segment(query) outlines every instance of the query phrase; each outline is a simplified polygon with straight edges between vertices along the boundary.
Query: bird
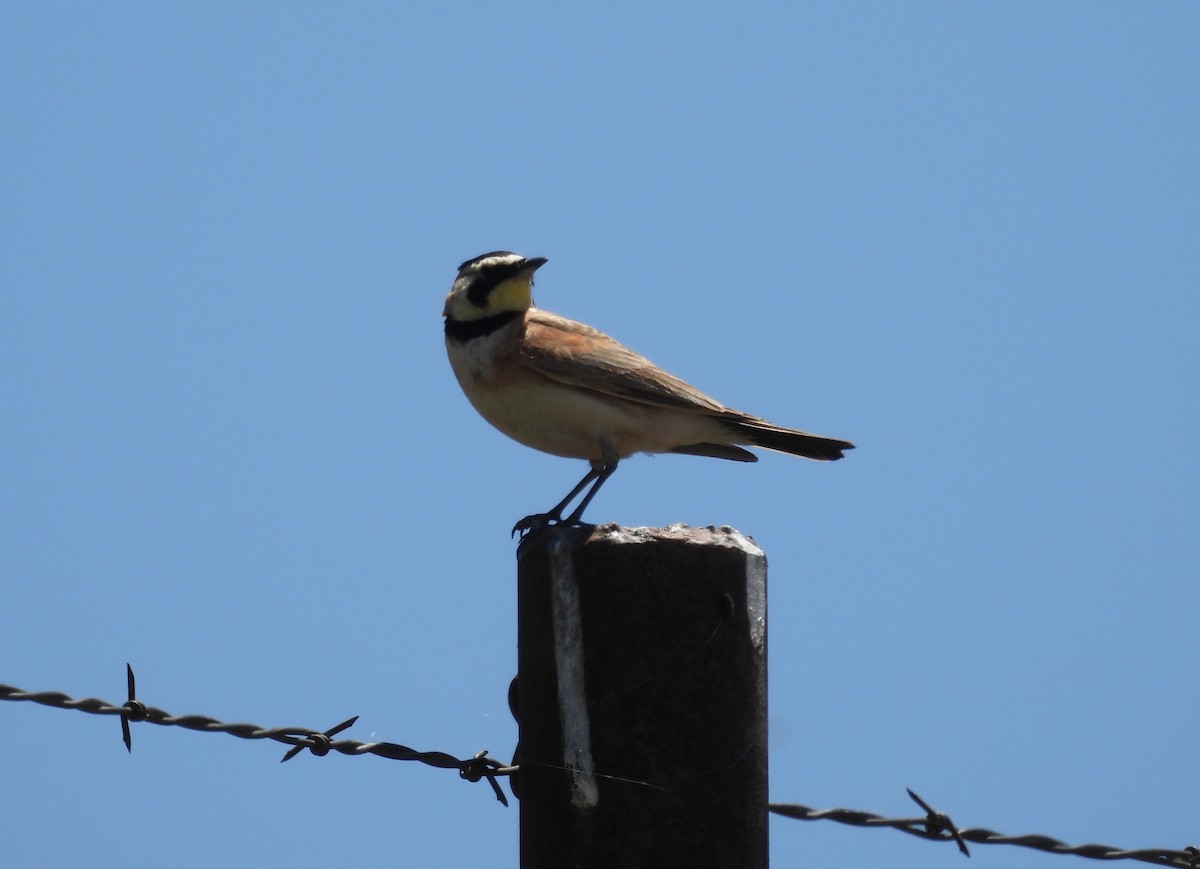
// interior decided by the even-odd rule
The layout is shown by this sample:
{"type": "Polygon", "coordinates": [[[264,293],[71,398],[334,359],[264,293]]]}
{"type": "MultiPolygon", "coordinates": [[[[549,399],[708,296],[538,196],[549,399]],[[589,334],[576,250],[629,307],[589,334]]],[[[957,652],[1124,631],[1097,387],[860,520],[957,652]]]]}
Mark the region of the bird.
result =
{"type": "Polygon", "coordinates": [[[555,525],[583,527],[582,514],[622,460],[636,453],[677,453],[746,462],[757,462],[757,456],[742,446],[754,446],[820,461],[839,460],[853,442],[791,429],[725,406],[594,328],[535,307],[532,291],[534,275],[549,260],[501,250],[484,253],[462,263],[444,302],[445,342],[451,367],[465,395],[480,415],[498,430],[522,444],[553,455],[589,461],[589,471],[559,503],[545,512],[526,516],[513,526],[513,535],[555,525]],[[591,487],[568,517],[561,514],[590,483],[591,487]]]}

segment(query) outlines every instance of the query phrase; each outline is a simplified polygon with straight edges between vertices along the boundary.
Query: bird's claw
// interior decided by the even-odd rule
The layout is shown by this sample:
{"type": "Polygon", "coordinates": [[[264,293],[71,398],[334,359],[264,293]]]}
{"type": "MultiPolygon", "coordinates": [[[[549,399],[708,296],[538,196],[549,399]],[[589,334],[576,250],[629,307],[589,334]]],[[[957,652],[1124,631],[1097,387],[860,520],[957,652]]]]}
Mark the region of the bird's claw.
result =
{"type": "Polygon", "coordinates": [[[513,527],[511,537],[519,534],[522,541],[528,534],[548,528],[562,527],[567,528],[593,528],[594,524],[584,522],[573,516],[567,519],[562,518],[558,515],[550,513],[529,515],[517,522],[513,527]]]}
{"type": "Polygon", "coordinates": [[[549,513],[533,514],[520,519],[512,528],[511,536],[520,535],[520,539],[524,539],[527,534],[557,524],[561,521],[561,516],[549,513]]]}

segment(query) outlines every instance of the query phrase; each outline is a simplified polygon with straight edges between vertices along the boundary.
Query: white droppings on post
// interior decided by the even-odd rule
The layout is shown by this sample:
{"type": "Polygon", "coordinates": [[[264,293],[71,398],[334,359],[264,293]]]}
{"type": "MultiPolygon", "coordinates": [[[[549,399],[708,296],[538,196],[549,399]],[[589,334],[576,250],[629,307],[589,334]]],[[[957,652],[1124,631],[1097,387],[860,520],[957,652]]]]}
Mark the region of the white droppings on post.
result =
{"type": "Polygon", "coordinates": [[[755,649],[761,650],[764,646],[766,623],[765,579],[766,561],[763,553],[755,547],[751,547],[756,551],[747,550],[745,555],[746,569],[746,598],[747,616],[751,639],[755,649]]]}
{"type": "Polygon", "coordinates": [[[580,810],[597,806],[599,795],[594,775],[585,681],[583,636],[579,594],[574,568],[571,535],[560,535],[555,539],[551,551],[551,589],[557,689],[564,764],[572,773],[572,804],[580,810]]]}

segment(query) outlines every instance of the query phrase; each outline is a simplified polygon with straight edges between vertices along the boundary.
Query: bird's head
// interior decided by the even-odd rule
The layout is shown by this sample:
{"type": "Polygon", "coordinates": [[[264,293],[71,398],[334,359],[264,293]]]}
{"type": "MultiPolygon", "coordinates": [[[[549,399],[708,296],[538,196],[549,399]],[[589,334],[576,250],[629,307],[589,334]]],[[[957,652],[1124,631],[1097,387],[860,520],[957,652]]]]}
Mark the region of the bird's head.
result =
{"type": "Polygon", "coordinates": [[[494,251],[469,259],[461,265],[452,287],[445,300],[443,316],[453,321],[466,322],[509,312],[523,312],[533,306],[532,287],[534,272],[548,261],[544,257],[527,258],[509,251],[494,251]]]}

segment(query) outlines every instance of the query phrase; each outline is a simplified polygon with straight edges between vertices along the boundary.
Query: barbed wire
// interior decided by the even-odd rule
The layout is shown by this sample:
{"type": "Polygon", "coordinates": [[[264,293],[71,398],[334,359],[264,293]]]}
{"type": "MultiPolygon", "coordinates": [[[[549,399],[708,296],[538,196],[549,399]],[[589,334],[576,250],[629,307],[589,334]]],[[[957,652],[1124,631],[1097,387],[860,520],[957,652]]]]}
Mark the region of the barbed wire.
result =
{"type": "Polygon", "coordinates": [[[771,813],[799,820],[829,820],[858,827],[889,827],[927,840],[956,842],[961,853],[970,856],[966,843],[1015,845],[1057,854],[1069,854],[1097,860],[1131,860],[1182,869],[1200,869],[1200,848],[1189,846],[1182,850],[1152,849],[1132,850],[1097,844],[1070,845],[1048,836],[1034,834],[1009,836],[983,828],[957,828],[946,814],[934,810],[909,788],[908,795],[927,812],[923,818],[887,818],[867,812],[838,808],[819,810],[796,804],[770,803],[768,808],[771,813]]]}
{"type": "Polygon", "coordinates": [[[92,714],[120,716],[123,740],[128,751],[132,749],[131,722],[145,722],[163,726],[175,726],[201,732],[226,734],[245,739],[268,739],[291,746],[281,759],[285,763],[306,749],[316,756],[324,756],[332,752],[350,756],[372,755],[392,760],[415,761],[437,768],[456,769],[462,779],[474,782],[487,779],[498,801],[507,807],[508,801],[496,778],[513,774],[517,769],[489,757],[486,749],[465,760],[440,751],[419,751],[399,744],[386,742],[363,742],[349,739],[333,740],[334,736],[353,725],[358,720],[355,716],[325,731],[296,727],[265,728],[252,723],[227,723],[202,715],[173,715],[161,709],[149,706],[137,699],[135,679],[131,666],[127,665],[128,701],[121,705],[95,698],[76,699],[58,691],[28,692],[12,686],[0,684],[0,700],[27,701],[55,708],[74,710],[92,714]]]}
{"type": "MultiPolygon", "coordinates": [[[[436,768],[457,769],[461,778],[474,782],[487,779],[498,801],[508,807],[508,801],[496,778],[517,774],[520,766],[506,765],[488,756],[486,749],[465,760],[440,751],[419,751],[396,743],[337,740],[333,737],[357,723],[356,715],[325,731],[299,727],[266,728],[250,723],[228,723],[206,716],[193,714],[176,716],[136,699],[136,681],[131,666],[127,665],[128,700],[120,705],[96,698],[75,699],[64,693],[51,691],[31,692],[0,683],[0,700],[33,702],[44,706],[120,717],[123,743],[132,751],[131,722],[144,722],[165,726],[176,726],[200,732],[219,732],[245,739],[267,739],[291,746],[281,759],[284,763],[306,749],[318,757],[334,752],[350,756],[373,755],[387,759],[419,762],[436,768]]],[[[1034,834],[1007,836],[985,828],[958,829],[946,814],[936,811],[910,789],[907,794],[927,813],[921,818],[889,818],[863,811],[838,808],[819,810],[798,804],[772,803],[767,807],[770,813],[797,820],[827,820],[858,827],[888,827],[931,841],[955,841],[962,855],[971,856],[966,843],[1015,845],[1057,854],[1070,854],[1097,860],[1132,860],[1180,869],[1200,869],[1200,848],[1191,845],[1182,850],[1156,849],[1129,850],[1101,844],[1070,845],[1048,836],[1034,834]]]]}

